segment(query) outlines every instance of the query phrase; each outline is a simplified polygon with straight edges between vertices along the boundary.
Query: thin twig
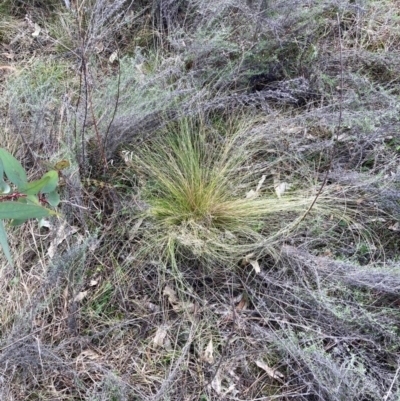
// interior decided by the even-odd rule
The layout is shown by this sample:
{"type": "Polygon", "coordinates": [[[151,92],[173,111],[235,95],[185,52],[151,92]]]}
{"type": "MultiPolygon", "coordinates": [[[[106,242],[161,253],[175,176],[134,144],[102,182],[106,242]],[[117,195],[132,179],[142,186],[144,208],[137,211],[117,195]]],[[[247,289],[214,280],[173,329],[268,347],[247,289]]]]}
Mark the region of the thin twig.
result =
{"type": "MultiPolygon", "coordinates": [[[[341,25],[340,27],[341,22],[339,14],[337,14],[338,28],[339,49],[340,65],[340,81],[341,81],[339,97],[339,110],[338,123],[336,129],[336,137],[332,139],[334,143],[337,142],[340,130],[342,125],[343,103],[343,84],[344,80],[343,75],[343,61],[342,54],[341,25]]],[[[295,226],[299,225],[311,211],[317,201],[328,181],[328,176],[333,164],[334,157],[336,152],[336,148],[333,143],[333,145],[330,151],[330,159],[328,167],[326,170],[323,181],[317,193],[308,209],[306,211],[296,223],[295,226]]]]}
{"type": "Polygon", "coordinates": [[[400,362],[399,365],[396,371],[395,375],[389,388],[384,398],[383,397],[383,401],[387,401],[388,400],[390,395],[391,395],[392,389],[394,385],[394,384],[397,380],[397,378],[400,372],[400,362]]]}
{"type": "MultiPolygon", "coordinates": [[[[78,34],[81,42],[80,47],[81,47],[79,56],[81,61],[80,66],[80,77],[79,84],[78,97],[75,110],[76,116],[78,113],[79,107],[81,100],[82,90],[84,87],[85,93],[85,102],[84,117],[82,125],[81,140],[81,153],[82,151],[81,160],[81,166],[84,166],[85,162],[85,140],[84,142],[86,124],[87,118],[87,85],[86,74],[81,72],[85,70],[84,60],[85,38],[82,31],[81,24],[78,2],[76,2],[75,5],[76,11],[75,9],[77,27],[78,29],[78,34]]],[[[75,145],[77,148],[77,120],[75,117],[74,132],[75,145]]]]}
{"type": "MultiPolygon", "coordinates": [[[[121,72],[121,68],[119,60],[119,53],[120,55],[119,49],[117,50],[118,58],[118,76],[117,89],[117,93],[115,101],[115,104],[112,116],[107,127],[106,133],[105,134],[103,143],[105,148],[107,146],[107,142],[112,123],[113,123],[118,109],[119,104],[120,92],[121,72]]],[[[116,44],[117,48],[118,48],[118,44],[116,41],[116,44]]]]}
{"type": "Polygon", "coordinates": [[[151,401],[157,401],[161,399],[161,398],[165,399],[165,393],[176,377],[182,368],[182,365],[185,358],[186,357],[194,338],[195,330],[192,325],[187,342],[183,348],[180,355],[175,364],[175,367],[169,375],[167,379],[163,381],[163,383],[155,395],[151,399],[151,401]]]}
{"type": "Polygon", "coordinates": [[[235,306],[232,302],[232,322],[233,326],[231,331],[226,340],[226,342],[221,352],[220,360],[219,361],[214,373],[210,378],[208,381],[206,386],[212,385],[211,384],[217,376],[222,364],[222,363],[225,359],[230,342],[236,332],[235,330],[236,324],[236,317],[237,319],[236,313],[235,306]]]}
{"type": "MultiPolygon", "coordinates": [[[[88,85],[87,91],[88,89],[88,101],[92,117],[93,123],[99,150],[102,158],[103,160],[105,170],[108,171],[108,165],[104,150],[104,148],[99,131],[98,126],[98,122],[94,112],[93,104],[92,99],[92,93],[89,86],[88,85]]],[[[82,56],[83,58],[85,74],[88,74],[87,64],[85,60],[83,54],[82,56]]]]}
{"type": "MultiPolygon", "coordinates": [[[[86,59],[85,52],[85,46],[86,38],[81,29],[81,21],[79,15],[78,3],[76,6],[77,23],[81,40],[81,70],[83,78],[85,94],[85,105],[84,118],[81,137],[82,156],[81,161],[82,168],[85,164],[85,131],[87,118],[88,108],[90,109],[90,112],[96,137],[97,144],[103,163],[104,169],[104,173],[108,172],[109,168],[106,155],[105,148],[110,128],[115,118],[117,111],[119,102],[121,73],[119,63],[118,66],[118,74],[117,97],[111,120],[110,121],[103,141],[99,130],[99,124],[95,114],[93,103],[93,99],[91,87],[89,80],[90,73],[89,68],[89,64],[86,59]]],[[[118,197],[114,189],[110,191],[115,202],[118,203],[118,197]]],[[[79,96],[77,104],[77,112],[80,99],[79,96]]],[[[80,81],[80,88],[82,88],[82,78],[80,81]]],[[[76,136],[76,128],[75,130],[75,138],[76,136]]]]}

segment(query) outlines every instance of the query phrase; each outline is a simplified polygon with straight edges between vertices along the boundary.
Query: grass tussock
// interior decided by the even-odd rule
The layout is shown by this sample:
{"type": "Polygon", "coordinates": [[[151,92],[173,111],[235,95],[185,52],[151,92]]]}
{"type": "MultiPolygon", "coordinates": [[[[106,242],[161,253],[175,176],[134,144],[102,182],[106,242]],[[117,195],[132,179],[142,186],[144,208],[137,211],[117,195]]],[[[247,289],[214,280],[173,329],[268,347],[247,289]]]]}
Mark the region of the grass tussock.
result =
{"type": "Polygon", "coordinates": [[[176,258],[184,255],[233,266],[250,254],[257,259],[268,254],[277,258],[279,253],[278,243],[283,241],[301,226],[318,216],[330,216],[331,220],[349,223],[355,218],[354,200],[344,198],[342,193],[335,194],[332,188],[326,187],[314,202],[320,188],[312,182],[311,171],[309,177],[297,177],[292,184],[280,181],[278,168],[284,160],[274,157],[265,158],[268,153],[268,144],[247,119],[218,126],[206,123],[200,119],[184,119],[168,127],[131,154],[128,165],[142,184],[141,197],[148,206],[145,216],[149,225],[146,229],[150,234],[145,241],[151,251],[163,254],[166,261],[176,264],[176,258]],[[262,173],[255,168],[261,160],[263,164],[262,173]]]}

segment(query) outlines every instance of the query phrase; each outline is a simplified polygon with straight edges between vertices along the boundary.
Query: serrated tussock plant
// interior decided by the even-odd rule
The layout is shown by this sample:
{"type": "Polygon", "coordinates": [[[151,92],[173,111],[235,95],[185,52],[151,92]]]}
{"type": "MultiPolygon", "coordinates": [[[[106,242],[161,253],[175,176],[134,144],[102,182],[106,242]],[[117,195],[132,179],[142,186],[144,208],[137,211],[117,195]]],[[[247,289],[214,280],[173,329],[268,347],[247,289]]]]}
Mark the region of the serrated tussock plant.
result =
{"type": "MultiPolygon", "coordinates": [[[[166,260],[175,264],[180,257],[194,257],[200,260],[234,264],[244,259],[250,254],[256,258],[266,254],[279,255],[277,244],[290,234],[303,220],[304,215],[307,219],[312,215],[307,213],[319,186],[289,191],[279,198],[273,187],[277,185],[275,169],[281,161],[278,157],[265,161],[267,143],[250,123],[239,122],[224,124],[206,123],[200,119],[184,119],[168,126],[154,138],[132,152],[132,157],[128,163],[141,182],[141,196],[148,205],[145,215],[149,223],[143,233],[148,248],[162,256],[166,260]],[[260,163],[264,164],[262,172],[255,170],[260,163]]],[[[333,215],[342,220],[350,218],[335,197],[327,190],[321,194],[312,211],[327,216],[333,215]]]]}

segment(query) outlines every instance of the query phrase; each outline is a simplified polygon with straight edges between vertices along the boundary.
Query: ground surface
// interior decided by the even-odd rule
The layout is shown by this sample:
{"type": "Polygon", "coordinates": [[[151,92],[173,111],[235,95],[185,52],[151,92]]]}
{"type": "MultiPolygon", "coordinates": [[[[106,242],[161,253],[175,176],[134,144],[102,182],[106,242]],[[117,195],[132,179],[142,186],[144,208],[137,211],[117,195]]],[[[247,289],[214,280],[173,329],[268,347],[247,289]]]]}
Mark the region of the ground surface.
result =
{"type": "Polygon", "coordinates": [[[0,399],[5,400],[202,400],[396,401],[400,399],[400,260],[400,123],[399,116],[400,52],[399,1],[280,0],[212,0],[64,1],[3,0],[0,4],[0,144],[20,161],[33,180],[64,159],[70,166],[61,171],[59,214],[41,229],[34,220],[7,229],[14,267],[0,259],[0,399]]]}

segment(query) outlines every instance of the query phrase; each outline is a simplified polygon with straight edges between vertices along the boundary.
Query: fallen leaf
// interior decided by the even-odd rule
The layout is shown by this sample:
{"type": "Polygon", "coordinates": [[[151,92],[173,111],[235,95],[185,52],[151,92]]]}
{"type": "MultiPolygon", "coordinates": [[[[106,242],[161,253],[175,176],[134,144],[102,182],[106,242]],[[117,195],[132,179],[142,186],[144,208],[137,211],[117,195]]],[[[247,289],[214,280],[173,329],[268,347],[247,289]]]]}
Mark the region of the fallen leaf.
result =
{"type": "Polygon", "coordinates": [[[34,25],[35,30],[32,34],[33,37],[38,37],[41,31],[41,27],[36,23],[34,25]]]}
{"type": "Polygon", "coordinates": [[[332,257],[333,255],[332,251],[330,249],[326,249],[322,254],[321,256],[328,257],[332,257]]]}
{"type": "Polygon", "coordinates": [[[188,312],[194,312],[195,310],[195,306],[193,303],[189,302],[179,302],[177,303],[172,305],[175,312],[187,311],[188,312]]]}
{"type": "Polygon", "coordinates": [[[262,175],[262,176],[258,183],[256,190],[252,190],[248,191],[246,195],[246,199],[252,199],[258,197],[259,193],[259,192],[261,189],[262,185],[264,182],[266,178],[266,175],[262,175]]]}
{"type": "Polygon", "coordinates": [[[89,349],[81,352],[77,357],[77,361],[79,362],[83,362],[83,360],[90,361],[95,361],[99,359],[100,357],[101,356],[94,351],[89,349]]]}
{"type": "Polygon", "coordinates": [[[400,231],[400,223],[398,222],[395,223],[387,228],[390,230],[395,231],[397,231],[395,232],[400,231]]]}
{"type": "Polygon", "coordinates": [[[222,388],[221,384],[222,382],[221,378],[220,377],[220,372],[218,369],[218,371],[211,383],[211,386],[217,394],[221,394],[222,388]]]}
{"type": "Polygon", "coordinates": [[[96,280],[92,279],[89,284],[90,287],[96,286],[98,284],[98,280],[96,280]]]}
{"type": "Polygon", "coordinates": [[[236,384],[234,383],[230,385],[229,388],[224,391],[223,396],[225,396],[230,393],[235,393],[234,395],[238,392],[236,388],[236,384]]]}
{"type": "Polygon", "coordinates": [[[246,256],[245,257],[242,262],[242,265],[251,264],[257,274],[261,272],[261,270],[258,261],[255,259],[253,259],[255,255],[256,254],[252,253],[246,256]]]}
{"type": "Polygon", "coordinates": [[[257,366],[264,370],[271,378],[276,380],[280,382],[280,383],[284,383],[283,378],[284,380],[284,375],[278,371],[269,367],[265,362],[258,360],[255,362],[257,366]]]}
{"type": "Polygon", "coordinates": [[[80,292],[75,296],[74,301],[75,302],[79,302],[81,301],[87,296],[88,292],[89,291],[84,291],[80,292]]]}
{"type": "Polygon", "coordinates": [[[364,227],[363,226],[362,224],[358,223],[354,223],[348,227],[351,230],[362,231],[364,227]]]}
{"type": "Polygon", "coordinates": [[[236,310],[243,310],[247,309],[248,304],[247,297],[242,297],[242,298],[236,307],[236,310]]]}
{"type": "Polygon", "coordinates": [[[372,218],[367,221],[369,222],[386,222],[386,219],[382,218],[372,218]]]}
{"type": "Polygon", "coordinates": [[[274,186],[275,192],[278,198],[282,198],[280,197],[288,190],[290,186],[288,183],[284,182],[274,182],[274,186]]]}
{"type": "Polygon", "coordinates": [[[119,59],[118,56],[118,51],[114,51],[109,58],[109,63],[111,63],[111,64],[115,61],[119,59]]]}
{"type": "Polygon", "coordinates": [[[202,357],[202,359],[206,362],[210,364],[214,363],[213,350],[213,342],[211,337],[210,340],[206,348],[202,357]]]}
{"type": "Polygon", "coordinates": [[[255,198],[259,195],[255,190],[252,190],[248,191],[246,195],[246,199],[251,199],[255,198]]]}
{"type": "Polygon", "coordinates": [[[249,262],[252,266],[257,274],[259,274],[261,271],[259,264],[257,260],[249,260],[249,262]]]}
{"type": "Polygon", "coordinates": [[[160,311],[160,307],[157,305],[153,303],[147,301],[147,302],[144,303],[145,307],[147,307],[150,311],[154,312],[158,312],[160,311]]]}
{"type": "Polygon", "coordinates": [[[94,47],[97,54],[98,52],[98,54],[102,52],[104,49],[104,44],[101,42],[97,43],[94,47]]]}
{"type": "Polygon", "coordinates": [[[122,150],[121,152],[124,162],[129,165],[132,161],[134,153],[132,151],[122,150]]]}
{"type": "Polygon", "coordinates": [[[130,231],[129,234],[129,239],[132,240],[134,239],[137,234],[138,231],[143,222],[144,219],[142,218],[138,219],[138,220],[130,231]]]}
{"type": "Polygon", "coordinates": [[[281,128],[281,132],[285,134],[296,134],[301,132],[304,128],[300,126],[288,126],[290,127],[285,127],[281,128]]]}
{"type": "Polygon", "coordinates": [[[260,191],[261,187],[264,182],[266,178],[266,175],[262,175],[262,176],[259,182],[258,183],[256,190],[257,194],[260,191]]]}
{"type": "Polygon", "coordinates": [[[55,237],[51,243],[48,250],[48,254],[50,258],[53,258],[54,256],[57,252],[57,247],[67,238],[78,231],[79,230],[75,227],[68,226],[66,221],[64,221],[58,228],[55,237]]]}
{"type": "Polygon", "coordinates": [[[170,287],[168,285],[164,288],[163,295],[168,297],[168,299],[171,304],[175,304],[179,303],[179,301],[174,290],[170,287]]]}
{"type": "Polygon", "coordinates": [[[168,300],[170,303],[174,311],[177,312],[185,311],[192,312],[195,310],[195,306],[193,303],[189,302],[185,302],[179,301],[175,292],[171,287],[167,286],[165,286],[163,294],[164,296],[168,296],[168,300]]]}
{"type": "Polygon", "coordinates": [[[313,135],[311,134],[310,134],[306,134],[305,137],[306,139],[310,139],[313,140],[317,138],[313,135]]]}
{"type": "Polygon", "coordinates": [[[153,339],[153,343],[156,347],[159,346],[163,346],[165,338],[166,338],[167,334],[167,328],[164,326],[160,326],[157,330],[153,339]]]}

